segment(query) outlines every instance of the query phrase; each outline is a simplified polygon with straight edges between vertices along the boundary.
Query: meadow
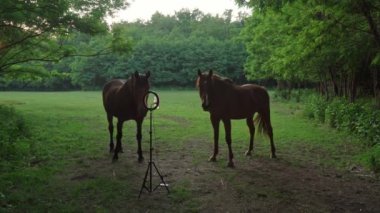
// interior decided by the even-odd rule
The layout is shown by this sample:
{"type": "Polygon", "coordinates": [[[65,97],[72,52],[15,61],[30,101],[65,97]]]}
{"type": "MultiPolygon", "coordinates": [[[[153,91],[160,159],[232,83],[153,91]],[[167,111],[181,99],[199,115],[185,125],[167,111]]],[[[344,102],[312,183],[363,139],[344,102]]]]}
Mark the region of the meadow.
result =
{"type": "Polygon", "coordinates": [[[112,156],[108,151],[108,134],[106,118],[102,104],[100,91],[84,92],[0,92],[0,104],[11,105],[22,115],[29,130],[28,136],[19,140],[15,145],[17,153],[13,159],[0,163],[0,211],[11,212],[74,212],[117,212],[212,211],[292,211],[375,211],[380,209],[380,187],[376,178],[367,171],[366,166],[367,149],[360,144],[360,139],[343,132],[338,132],[327,127],[310,121],[302,116],[302,105],[294,102],[284,102],[272,99],[271,106],[271,114],[278,159],[269,159],[270,148],[268,138],[256,134],[253,157],[248,157],[243,154],[248,148],[249,134],[245,121],[233,120],[232,125],[232,145],[235,157],[235,169],[227,168],[227,149],[224,140],[224,130],[220,134],[220,149],[217,162],[207,162],[213,148],[212,129],[209,119],[209,114],[201,109],[198,93],[194,90],[181,91],[157,90],[161,100],[160,108],[153,113],[154,117],[153,157],[169,186],[170,194],[160,188],[152,194],[143,193],[141,199],[137,199],[148,160],[149,123],[147,118],[143,125],[143,151],[145,160],[142,164],[137,161],[137,146],[135,136],[135,124],[132,120],[124,123],[122,144],[124,151],[117,162],[112,163],[112,156]]]}

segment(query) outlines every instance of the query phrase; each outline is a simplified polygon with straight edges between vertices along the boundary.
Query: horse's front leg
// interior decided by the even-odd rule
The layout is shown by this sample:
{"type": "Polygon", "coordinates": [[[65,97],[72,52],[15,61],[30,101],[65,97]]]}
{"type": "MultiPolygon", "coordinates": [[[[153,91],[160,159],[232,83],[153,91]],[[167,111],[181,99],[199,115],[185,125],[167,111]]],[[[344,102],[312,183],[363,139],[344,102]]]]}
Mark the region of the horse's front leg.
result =
{"type": "Polygon", "coordinates": [[[110,137],[110,141],[109,145],[110,149],[110,152],[114,152],[113,134],[113,117],[112,115],[107,113],[107,119],[109,124],[108,127],[110,137]]]}
{"type": "Polygon", "coordinates": [[[142,137],[142,127],[143,119],[138,119],[137,121],[136,119],[137,128],[137,132],[136,137],[138,145],[138,149],[137,151],[138,157],[138,161],[141,162],[144,160],[142,153],[141,143],[142,137]]]}
{"type": "Polygon", "coordinates": [[[118,154],[122,149],[121,145],[122,133],[123,121],[122,121],[119,119],[118,118],[117,125],[117,133],[116,137],[117,141],[116,146],[114,153],[113,160],[114,161],[118,159],[118,154]]]}
{"type": "Polygon", "coordinates": [[[225,136],[226,142],[228,146],[229,152],[229,161],[227,166],[230,167],[234,167],[233,158],[233,156],[231,144],[232,141],[231,136],[231,123],[230,119],[224,119],[223,121],[225,129],[225,136]]]}
{"type": "Polygon", "coordinates": [[[210,117],[214,132],[214,149],[213,154],[209,159],[209,161],[216,161],[216,157],[218,153],[218,148],[219,132],[219,127],[220,119],[215,117],[211,115],[210,117]]]}

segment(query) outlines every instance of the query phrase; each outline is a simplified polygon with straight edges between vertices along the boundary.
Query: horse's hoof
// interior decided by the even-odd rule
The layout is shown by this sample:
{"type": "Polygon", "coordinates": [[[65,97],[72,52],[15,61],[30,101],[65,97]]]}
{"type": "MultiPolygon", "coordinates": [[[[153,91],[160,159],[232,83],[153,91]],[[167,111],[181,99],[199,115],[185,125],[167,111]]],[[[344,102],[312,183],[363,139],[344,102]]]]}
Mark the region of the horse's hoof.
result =
{"type": "Polygon", "coordinates": [[[235,167],[233,162],[231,161],[229,161],[227,165],[227,167],[232,168],[234,168],[235,167]]]}
{"type": "Polygon", "coordinates": [[[110,153],[114,153],[114,149],[110,149],[109,151],[110,153]]]}
{"type": "Polygon", "coordinates": [[[211,156],[209,159],[210,162],[216,162],[216,157],[215,156],[211,156]]]}
{"type": "Polygon", "coordinates": [[[276,159],[277,158],[276,154],[272,154],[269,156],[273,159],[276,159]]]}
{"type": "Polygon", "coordinates": [[[246,151],[245,154],[247,156],[251,156],[251,154],[252,156],[251,151],[246,151]]]}
{"type": "Polygon", "coordinates": [[[138,162],[141,163],[144,161],[144,156],[143,158],[142,156],[138,158],[138,162]]]}
{"type": "Polygon", "coordinates": [[[112,160],[112,162],[116,162],[118,160],[118,156],[116,155],[115,154],[112,160]]]}
{"type": "Polygon", "coordinates": [[[123,149],[120,149],[119,153],[120,151],[120,153],[124,153],[123,149]]]}

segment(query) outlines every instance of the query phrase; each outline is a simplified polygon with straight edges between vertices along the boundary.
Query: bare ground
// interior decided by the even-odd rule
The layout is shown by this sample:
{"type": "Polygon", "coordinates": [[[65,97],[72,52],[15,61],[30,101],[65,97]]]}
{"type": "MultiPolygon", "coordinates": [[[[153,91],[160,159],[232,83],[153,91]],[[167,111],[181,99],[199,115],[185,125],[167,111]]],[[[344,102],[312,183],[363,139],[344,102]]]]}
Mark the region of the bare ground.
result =
{"type": "MultiPolygon", "coordinates": [[[[145,147],[145,162],[138,164],[134,148],[124,145],[124,153],[119,156],[119,162],[111,163],[111,155],[107,153],[100,157],[89,159],[78,158],[76,165],[58,176],[58,180],[67,185],[83,184],[96,178],[100,178],[125,184],[125,188],[121,187],[112,193],[115,195],[111,203],[101,203],[96,196],[87,195],[85,191],[81,191],[83,202],[87,210],[94,211],[100,205],[113,211],[162,212],[166,211],[225,212],[380,212],[380,181],[375,177],[357,169],[349,171],[343,171],[330,168],[323,168],[312,162],[303,161],[302,157],[296,160],[290,153],[278,152],[278,159],[271,159],[267,156],[254,155],[253,157],[243,156],[244,150],[234,149],[236,167],[232,169],[226,167],[226,145],[221,143],[219,157],[217,162],[207,162],[208,156],[212,149],[212,143],[200,139],[186,142],[181,148],[166,148],[158,147],[154,153],[155,161],[169,186],[171,192],[167,194],[164,188],[159,188],[154,192],[150,194],[144,191],[140,200],[137,199],[149,157],[145,147]]],[[[154,185],[159,184],[157,175],[154,180],[154,185]]]]}

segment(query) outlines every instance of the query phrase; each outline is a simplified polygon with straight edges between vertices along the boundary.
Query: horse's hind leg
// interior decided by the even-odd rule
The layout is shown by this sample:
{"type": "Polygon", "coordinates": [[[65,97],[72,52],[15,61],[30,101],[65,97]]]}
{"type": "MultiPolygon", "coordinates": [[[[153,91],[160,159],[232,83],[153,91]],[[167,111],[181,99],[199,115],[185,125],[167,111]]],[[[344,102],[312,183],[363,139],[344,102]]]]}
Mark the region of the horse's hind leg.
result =
{"type": "Polygon", "coordinates": [[[276,158],[276,153],[275,153],[276,151],[273,139],[273,131],[272,127],[270,123],[270,121],[268,121],[269,126],[268,124],[268,126],[267,133],[270,139],[271,151],[271,158],[276,158]]]}
{"type": "Polygon", "coordinates": [[[110,141],[109,145],[110,149],[110,152],[113,152],[114,150],[113,135],[113,116],[109,114],[107,114],[108,126],[108,128],[110,136],[110,141]]]}
{"type": "Polygon", "coordinates": [[[253,119],[253,117],[251,117],[246,119],[247,126],[249,127],[250,137],[250,141],[249,148],[246,152],[245,154],[246,156],[250,156],[251,154],[252,149],[253,151],[254,139],[255,129],[253,119]]]}
{"type": "Polygon", "coordinates": [[[144,158],[143,158],[141,145],[142,135],[142,124],[143,120],[138,120],[136,121],[137,125],[137,132],[136,137],[138,145],[138,149],[137,151],[138,157],[138,161],[141,162],[142,162],[144,158]]]}
{"type": "Polygon", "coordinates": [[[113,159],[114,161],[118,159],[118,154],[121,150],[122,149],[121,147],[122,131],[123,121],[122,121],[118,119],[117,126],[117,133],[116,137],[117,141],[116,146],[114,153],[113,159]]]}

